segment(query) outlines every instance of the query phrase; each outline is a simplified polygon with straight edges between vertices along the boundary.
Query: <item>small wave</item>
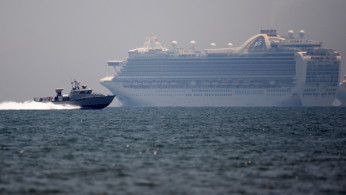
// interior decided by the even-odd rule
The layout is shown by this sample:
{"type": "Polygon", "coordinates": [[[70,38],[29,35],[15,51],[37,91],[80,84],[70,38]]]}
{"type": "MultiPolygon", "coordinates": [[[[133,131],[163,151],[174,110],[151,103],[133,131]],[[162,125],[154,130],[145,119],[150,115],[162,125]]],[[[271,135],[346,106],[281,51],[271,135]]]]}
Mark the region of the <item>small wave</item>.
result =
{"type": "Polygon", "coordinates": [[[36,102],[32,100],[29,101],[21,102],[8,101],[0,103],[0,110],[54,110],[73,109],[78,109],[81,107],[69,105],[60,105],[54,104],[50,102],[36,102]]]}

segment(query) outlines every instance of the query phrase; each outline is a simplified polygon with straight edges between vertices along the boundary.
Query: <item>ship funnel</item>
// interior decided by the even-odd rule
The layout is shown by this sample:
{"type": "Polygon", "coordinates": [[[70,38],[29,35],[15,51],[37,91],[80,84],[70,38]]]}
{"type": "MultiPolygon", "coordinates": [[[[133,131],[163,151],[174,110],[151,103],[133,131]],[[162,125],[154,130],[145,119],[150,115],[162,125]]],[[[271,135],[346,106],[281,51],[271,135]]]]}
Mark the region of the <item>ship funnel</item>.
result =
{"type": "Polygon", "coordinates": [[[232,43],[228,43],[227,46],[230,48],[232,48],[233,44],[232,43]]]}
{"type": "Polygon", "coordinates": [[[176,50],[177,42],[178,41],[174,41],[170,42],[172,43],[173,50],[176,50]]]}
{"type": "Polygon", "coordinates": [[[293,30],[289,30],[288,33],[289,38],[292,39],[295,37],[292,35],[294,35],[294,31],[293,30]]]}
{"type": "Polygon", "coordinates": [[[303,39],[304,35],[305,35],[305,31],[304,30],[300,30],[299,33],[300,38],[303,39]]]}
{"type": "Polygon", "coordinates": [[[216,44],[214,42],[210,44],[212,48],[216,48],[216,44]]]}
{"type": "Polygon", "coordinates": [[[195,48],[196,42],[193,40],[191,41],[190,42],[191,48],[194,52],[195,48]]]}

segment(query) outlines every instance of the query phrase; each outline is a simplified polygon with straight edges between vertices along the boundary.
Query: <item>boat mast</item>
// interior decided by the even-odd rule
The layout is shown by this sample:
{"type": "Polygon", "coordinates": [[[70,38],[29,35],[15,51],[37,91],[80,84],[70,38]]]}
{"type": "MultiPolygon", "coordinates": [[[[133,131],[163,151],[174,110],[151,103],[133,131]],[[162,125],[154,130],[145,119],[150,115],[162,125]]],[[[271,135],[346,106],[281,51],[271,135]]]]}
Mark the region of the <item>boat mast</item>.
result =
{"type": "Polygon", "coordinates": [[[79,83],[75,80],[72,82],[71,81],[72,89],[73,90],[79,90],[80,89],[79,85],[81,84],[79,83]]]}

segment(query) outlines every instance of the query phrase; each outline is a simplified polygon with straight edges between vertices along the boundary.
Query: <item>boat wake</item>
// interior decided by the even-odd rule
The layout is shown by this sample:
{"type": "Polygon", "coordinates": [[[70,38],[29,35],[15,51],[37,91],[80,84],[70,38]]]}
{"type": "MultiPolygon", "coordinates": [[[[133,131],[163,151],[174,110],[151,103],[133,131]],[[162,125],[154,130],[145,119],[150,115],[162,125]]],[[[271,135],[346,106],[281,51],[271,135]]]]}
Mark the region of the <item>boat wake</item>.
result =
{"type": "Polygon", "coordinates": [[[80,107],[79,106],[65,105],[60,105],[54,104],[50,102],[36,102],[32,100],[29,101],[21,102],[8,101],[0,103],[0,110],[55,110],[74,109],[80,109],[80,107]]]}

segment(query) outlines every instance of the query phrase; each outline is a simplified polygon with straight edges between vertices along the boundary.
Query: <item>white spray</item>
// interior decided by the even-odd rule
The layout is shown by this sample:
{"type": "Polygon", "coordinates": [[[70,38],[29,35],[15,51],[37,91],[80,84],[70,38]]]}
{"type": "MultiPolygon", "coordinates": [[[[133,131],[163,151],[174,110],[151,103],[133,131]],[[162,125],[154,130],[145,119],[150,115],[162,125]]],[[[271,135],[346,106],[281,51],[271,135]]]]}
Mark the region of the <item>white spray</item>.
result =
{"type": "Polygon", "coordinates": [[[44,102],[46,103],[40,102],[36,102],[32,100],[28,101],[22,102],[17,102],[9,101],[0,103],[0,110],[54,110],[73,109],[78,109],[81,107],[69,105],[60,105],[54,104],[50,102],[44,102]]]}

